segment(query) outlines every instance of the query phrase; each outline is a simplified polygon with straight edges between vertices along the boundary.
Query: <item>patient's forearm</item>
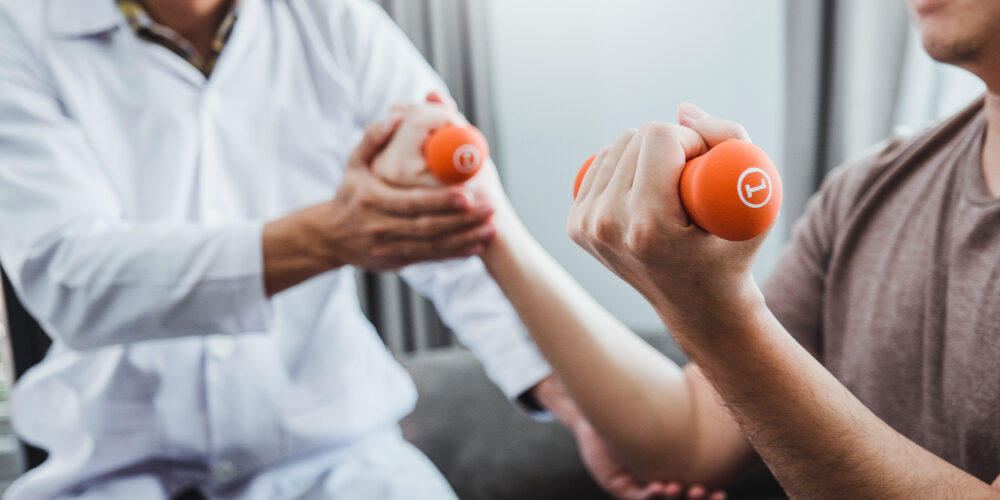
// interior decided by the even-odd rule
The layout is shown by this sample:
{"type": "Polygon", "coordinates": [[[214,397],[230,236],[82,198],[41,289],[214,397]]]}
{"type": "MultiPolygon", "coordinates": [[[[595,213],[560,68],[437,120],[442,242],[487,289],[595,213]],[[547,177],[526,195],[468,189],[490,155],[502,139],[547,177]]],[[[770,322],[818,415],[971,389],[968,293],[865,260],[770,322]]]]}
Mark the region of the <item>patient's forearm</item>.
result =
{"type": "Polygon", "coordinates": [[[598,304],[548,255],[516,220],[498,224],[503,230],[482,256],[485,265],[511,301],[539,347],[584,415],[595,428],[635,471],[649,478],[662,478],[717,486],[741,470],[752,453],[733,423],[718,404],[708,384],[693,366],[684,371],[631,332],[598,304]]]}
{"type": "Polygon", "coordinates": [[[687,353],[699,364],[740,422],[751,442],[792,497],[813,499],[870,498],[904,499],[917,498],[1000,498],[1000,492],[935,456],[895,431],[873,414],[787,333],[767,309],[759,292],[733,311],[747,310],[746,304],[752,304],[748,312],[731,312],[725,308],[685,307],[685,316],[658,307],[665,318],[674,320],[672,325],[687,353]]]}

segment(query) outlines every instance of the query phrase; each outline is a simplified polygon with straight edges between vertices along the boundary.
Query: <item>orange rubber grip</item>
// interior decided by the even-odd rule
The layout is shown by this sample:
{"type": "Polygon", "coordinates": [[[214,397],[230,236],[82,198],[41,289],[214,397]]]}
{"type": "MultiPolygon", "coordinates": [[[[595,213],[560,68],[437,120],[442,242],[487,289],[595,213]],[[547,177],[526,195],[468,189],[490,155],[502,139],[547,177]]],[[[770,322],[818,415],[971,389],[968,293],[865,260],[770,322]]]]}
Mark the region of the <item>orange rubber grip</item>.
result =
{"type": "MultiPolygon", "coordinates": [[[[777,219],[782,199],[782,186],[779,173],[771,161],[761,149],[750,143],[736,140],[726,140],[706,153],[687,162],[682,172],[680,182],[680,199],[687,214],[697,226],[721,238],[732,241],[745,241],[765,233],[777,219]]],[[[574,199],[578,192],[584,176],[595,157],[591,156],[583,165],[577,175],[574,186],[574,199]]]]}
{"type": "Polygon", "coordinates": [[[474,176],[489,156],[489,147],[485,138],[479,130],[471,125],[463,127],[450,124],[432,131],[424,143],[424,156],[428,168],[440,181],[446,184],[455,184],[463,182],[474,176]]]}

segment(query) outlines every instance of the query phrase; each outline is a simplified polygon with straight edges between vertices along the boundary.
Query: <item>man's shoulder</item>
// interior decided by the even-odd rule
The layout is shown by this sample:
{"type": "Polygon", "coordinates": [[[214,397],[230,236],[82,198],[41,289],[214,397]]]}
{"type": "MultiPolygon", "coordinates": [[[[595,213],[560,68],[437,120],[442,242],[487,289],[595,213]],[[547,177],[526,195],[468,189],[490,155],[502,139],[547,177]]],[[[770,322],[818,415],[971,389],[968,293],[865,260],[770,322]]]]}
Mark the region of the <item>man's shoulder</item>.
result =
{"type": "Polygon", "coordinates": [[[856,199],[888,177],[914,172],[925,167],[933,166],[942,155],[946,154],[962,141],[966,134],[973,132],[977,121],[983,118],[984,98],[979,97],[959,112],[937,124],[921,130],[905,129],[897,129],[890,138],[878,144],[833,170],[824,182],[822,191],[838,191],[838,198],[856,199]]]}
{"type": "Polygon", "coordinates": [[[45,28],[45,6],[48,2],[37,0],[0,0],[0,74],[12,71],[21,71],[25,68],[37,69],[38,63],[37,56],[40,52],[47,32],[45,28]]]}
{"type": "Polygon", "coordinates": [[[22,34],[35,33],[42,33],[45,26],[45,16],[50,2],[42,0],[0,0],[0,31],[4,37],[9,36],[9,31],[13,30],[22,34]]]}
{"type": "Polygon", "coordinates": [[[317,18],[328,20],[340,20],[349,21],[358,17],[367,15],[374,11],[378,11],[382,8],[372,0],[296,0],[289,3],[294,7],[304,9],[317,18]]]}
{"type": "Polygon", "coordinates": [[[300,22],[311,25],[313,30],[332,47],[343,46],[349,47],[359,40],[373,35],[388,19],[382,7],[372,0],[284,0],[300,22]]]}

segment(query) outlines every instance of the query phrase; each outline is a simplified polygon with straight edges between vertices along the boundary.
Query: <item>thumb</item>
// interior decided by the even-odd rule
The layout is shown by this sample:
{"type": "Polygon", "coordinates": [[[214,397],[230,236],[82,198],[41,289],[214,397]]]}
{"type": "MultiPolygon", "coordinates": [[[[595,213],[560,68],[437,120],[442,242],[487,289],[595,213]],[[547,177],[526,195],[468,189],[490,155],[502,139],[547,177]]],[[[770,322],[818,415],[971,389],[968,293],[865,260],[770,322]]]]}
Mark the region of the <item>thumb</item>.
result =
{"type": "Polygon", "coordinates": [[[469,124],[468,120],[461,114],[455,101],[447,94],[443,94],[436,91],[432,91],[427,94],[426,99],[427,103],[433,103],[443,105],[448,111],[451,116],[451,121],[457,125],[464,126],[468,126],[469,124]]]}
{"type": "Polygon", "coordinates": [[[714,117],[692,103],[683,103],[677,108],[678,121],[680,125],[693,129],[700,134],[709,148],[713,148],[718,144],[728,139],[735,139],[748,142],[752,142],[744,127],[738,123],[714,117]]]}
{"type": "Polygon", "coordinates": [[[375,157],[389,141],[396,130],[401,120],[399,119],[390,120],[371,123],[366,127],[364,135],[352,154],[348,166],[367,168],[375,157]]]}
{"type": "Polygon", "coordinates": [[[443,94],[436,91],[432,91],[427,94],[426,99],[427,103],[434,103],[441,104],[453,111],[457,111],[458,109],[456,102],[452,98],[446,94],[443,94]]]}

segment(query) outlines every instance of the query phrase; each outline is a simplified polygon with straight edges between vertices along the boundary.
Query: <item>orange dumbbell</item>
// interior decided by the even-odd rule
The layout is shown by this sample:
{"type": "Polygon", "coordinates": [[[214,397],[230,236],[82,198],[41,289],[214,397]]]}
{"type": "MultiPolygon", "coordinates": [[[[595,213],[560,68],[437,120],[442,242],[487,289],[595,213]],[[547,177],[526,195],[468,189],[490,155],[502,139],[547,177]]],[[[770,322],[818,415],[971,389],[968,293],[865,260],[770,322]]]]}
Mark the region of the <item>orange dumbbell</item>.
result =
{"type": "MultiPolygon", "coordinates": [[[[680,182],[680,198],[683,206],[692,221],[701,228],[721,238],[732,241],[743,241],[751,239],[767,231],[777,218],[782,200],[782,185],[777,169],[761,149],[748,142],[727,139],[702,155],[687,162],[682,172],[680,182]]],[[[586,172],[595,158],[592,156],[581,168],[575,180],[574,199],[586,172]]]]}
{"type": "Polygon", "coordinates": [[[470,125],[464,127],[449,124],[431,132],[424,144],[424,155],[426,163],[431,172],[442,182],[446,184],[454,184],[463,182],[475,175],[489,156],[489,148],[484,136],[478,129],[470,125]]]}

